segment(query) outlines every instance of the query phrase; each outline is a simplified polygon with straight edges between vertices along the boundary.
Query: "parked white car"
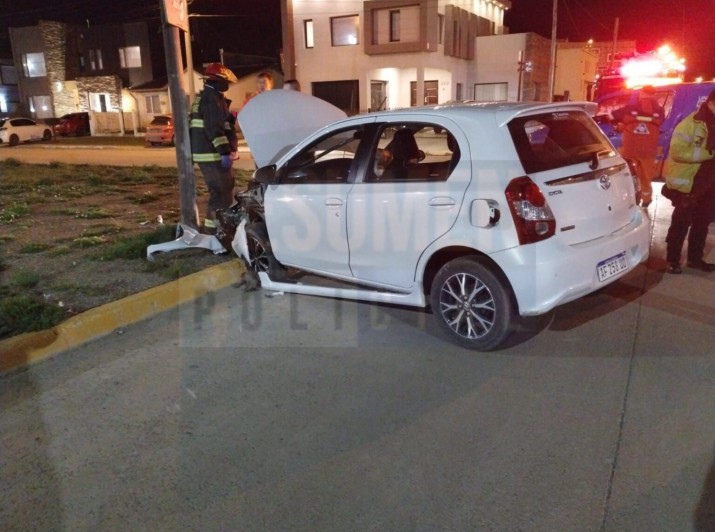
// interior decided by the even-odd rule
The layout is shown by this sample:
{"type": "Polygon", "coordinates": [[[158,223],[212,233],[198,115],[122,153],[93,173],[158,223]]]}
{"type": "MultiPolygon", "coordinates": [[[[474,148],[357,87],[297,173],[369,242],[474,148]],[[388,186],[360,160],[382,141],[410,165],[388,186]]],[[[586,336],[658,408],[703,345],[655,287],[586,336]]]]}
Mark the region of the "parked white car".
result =
{"type": "Polygon", "coordinates": [[[19,118],[8,118],[0,119],[0,143],[6,143],[11,146],[15,146],[21,142],[41,140],[47,141],[52,138],[52,130],[47,124],[40,124],[31,119],[17,117],[19,118]]]}
{"type": "Polygon", "coordinates": [[[457,104],[374,113],[333,121],[344,113],[309,95],[287,91],[270,91],[255,97],[237,117],[258,165],[253,184],[223,216],[225,226],[236,231],[231,246],[258,276],[263,289],[424,307],[428,306],[448,336],[458,344],[481,351],[501,347],[522,316],[541,314],[619,280],[649,256],[649,226],[647,215],[638,205],[635,177],[590,116],[594,106],[588,103],[527,103],[457,104]],[[307,273],[338,282],[312,281],[307,273]]]}

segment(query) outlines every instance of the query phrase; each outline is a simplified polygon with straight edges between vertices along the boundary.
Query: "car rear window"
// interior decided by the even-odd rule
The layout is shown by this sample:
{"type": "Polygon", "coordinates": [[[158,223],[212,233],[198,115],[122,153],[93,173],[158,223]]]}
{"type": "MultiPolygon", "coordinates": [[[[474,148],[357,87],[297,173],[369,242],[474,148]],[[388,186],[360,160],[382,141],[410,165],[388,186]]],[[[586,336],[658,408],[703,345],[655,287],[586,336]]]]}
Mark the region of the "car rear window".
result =
{"type": "Polygon", "coordinates": [[[614,150],[607,139],[592,119],[581,111],[557,111],[548,113],[518,117],[511,121],[508,126],[520,159],[527,173],[540,172],[592,160],[595,155],[601,152],[614,150]]]}
{"type": "Polygon", "coordinates": [[[156,117],[152,120],[151,125],[160,125],[164,126],[172,124],[171,123],[171,119],[170,117],[162,116],[158,116],[160,117],[156,117]]]}

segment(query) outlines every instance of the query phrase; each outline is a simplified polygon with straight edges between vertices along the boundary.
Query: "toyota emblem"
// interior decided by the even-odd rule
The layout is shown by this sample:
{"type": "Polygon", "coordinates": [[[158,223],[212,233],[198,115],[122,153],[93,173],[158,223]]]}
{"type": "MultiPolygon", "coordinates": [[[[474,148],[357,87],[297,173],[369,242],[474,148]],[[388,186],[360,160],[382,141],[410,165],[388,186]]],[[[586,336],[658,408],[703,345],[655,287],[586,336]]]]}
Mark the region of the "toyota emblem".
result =
{"type": "Polygon", "coordinates": [[[611,184],[610,178],[606,175],[604,175],[600,177],[599,181],[599,185],[602,190],[607,190],[610,188],[611,184]]]}

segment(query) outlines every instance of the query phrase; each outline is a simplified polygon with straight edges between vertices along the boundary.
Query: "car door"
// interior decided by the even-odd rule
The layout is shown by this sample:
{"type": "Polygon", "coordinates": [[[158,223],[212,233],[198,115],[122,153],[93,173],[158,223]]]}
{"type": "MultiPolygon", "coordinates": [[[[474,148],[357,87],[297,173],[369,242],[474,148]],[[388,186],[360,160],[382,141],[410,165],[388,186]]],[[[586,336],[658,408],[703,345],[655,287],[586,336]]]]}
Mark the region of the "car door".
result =
{"type": "Polygon", "coordinates": [[[350,250],[350,268],[356,279],[370,283],[405,289],[413,285],[417,262],[426,248],[453,226],[460,211],[464,194],[471,178],[470,158],[467,140],[461,130],[449,119],[416,114],[400,116],[398,121],[379,124],[378,137],[370,153],[371,161],[358,183],[351,189],[348,199],[347,231],[350,250]],[[409,148],[394,146],[405,131],[413,138],[417,153],[409,153],[409,148]],[[395,157],[409,158],[404,162],[400,160],[395,165],[395,157]]]}
{"type": "Polygon", "coordinates": [[[357,150],[363,136],[364,125],[356,125],[338,129],[322,135],[289,158],[277,171],[279,183],[268,187],[264,196],[264,206],[268,233],[274,255],[282,264],[331,276],[350,277],[346,224],[347,197],[353,185],[357,150]]]}

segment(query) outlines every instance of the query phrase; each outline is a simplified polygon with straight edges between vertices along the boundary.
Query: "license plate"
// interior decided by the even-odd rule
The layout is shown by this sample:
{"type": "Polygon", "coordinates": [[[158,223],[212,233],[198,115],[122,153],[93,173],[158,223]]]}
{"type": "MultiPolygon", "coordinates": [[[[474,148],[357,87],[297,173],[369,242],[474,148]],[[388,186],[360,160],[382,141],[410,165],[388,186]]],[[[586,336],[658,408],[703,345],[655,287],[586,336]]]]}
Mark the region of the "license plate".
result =
{"type": "Polygon", "coordinates": [[[619,254],[598,263],[597,268],[598,277],[600,283],[623,271],[627,270],[628,268],[625,252],[619,254]]]}

